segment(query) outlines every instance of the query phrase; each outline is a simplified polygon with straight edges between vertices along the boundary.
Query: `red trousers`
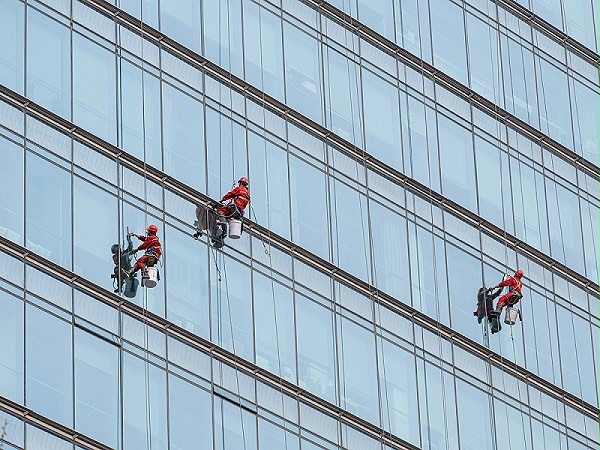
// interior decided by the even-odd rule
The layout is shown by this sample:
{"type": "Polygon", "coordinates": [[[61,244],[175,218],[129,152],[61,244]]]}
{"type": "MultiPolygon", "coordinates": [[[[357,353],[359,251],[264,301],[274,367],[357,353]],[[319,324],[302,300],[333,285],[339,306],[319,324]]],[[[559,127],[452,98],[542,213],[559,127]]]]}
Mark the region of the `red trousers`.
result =
{"type": "MultiPolygon", "coordinates": [[[[147,255],[143,255],[143,256],[139,258],[136,262],[133,267],[134,271],[134,273],[141,269],[144,269],[147,265],[149,256],[147,255]]],[[[155,260],[157,261],[156,257],[155,260]]]]}
{"type": "MultiPolygon", "coordinates": [[[[508,293],[499,298],[496,307],[497,309],[505,307],[509,302],[513,296],[513,292],[508,292],[508,293]]],[[[518,303],[519,299],[517,299],[513,304],[514,304],[518,303]]]]}
{"type": "Polygon", "coordinates": [[[225,218],[229,218],[231,216],[235,213],[235,206],[233,205],[224,205],[217,209],[216,213],[225,217],[225,218]]]}

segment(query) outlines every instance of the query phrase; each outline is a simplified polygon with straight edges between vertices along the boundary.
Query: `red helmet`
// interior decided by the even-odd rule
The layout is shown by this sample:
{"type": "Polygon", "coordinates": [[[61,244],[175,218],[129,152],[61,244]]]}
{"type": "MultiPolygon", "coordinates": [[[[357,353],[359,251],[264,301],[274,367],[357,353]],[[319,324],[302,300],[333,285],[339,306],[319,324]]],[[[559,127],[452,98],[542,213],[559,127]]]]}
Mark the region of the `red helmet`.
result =
{"type": "Polygon", "coordinates": [[[241,177],[238,181],[239,184],[248,185],[248,179],[245,177],[241,177]]]}
{"type": "Polygon", "coordinates": [[[524,273],[521,269],[520,269],[516,271],[514,276],[519,278],[523,277],[524,273]]]}
{"type": "Polygon", "coordinates": [[[148,226],[147,231],[150,233],[156,234],[158,231],[158,227],[156,225],[152,224],[148,226]]]}

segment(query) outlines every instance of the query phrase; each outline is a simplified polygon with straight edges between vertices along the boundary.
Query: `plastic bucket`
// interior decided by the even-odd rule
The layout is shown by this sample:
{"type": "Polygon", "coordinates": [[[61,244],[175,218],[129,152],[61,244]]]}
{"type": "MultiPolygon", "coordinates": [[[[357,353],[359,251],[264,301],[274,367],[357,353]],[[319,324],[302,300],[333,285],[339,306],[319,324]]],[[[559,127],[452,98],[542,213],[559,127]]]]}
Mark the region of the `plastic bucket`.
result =
{"type": "Polygon", "coordinates": [[[242,220],[232,219],[228,221],[228,236],[232,239],[240,239],[242,232],[242,220]]]}
{"type": "Polygon", "coordinates": [[[158,281],[158,269],[155,267],[147,267],[146,270],[146,276],[148,277],[143,279],[143,285],[148,288],[154,288],[156,285],[158,281]]]}
{"type": "Polygon", "coordinates": [[[124,296],[129,298],[133,298],[136,296],[137,290],[139,283],[138,279],[134,277],[130,277],[130,278],[125,279],[124,284],[123,294],[124,296]]]}
{"type": "Polygon", "coordinates": [[[511,326],[515,324],[519,314],[519,310],[516,308],[509,306],[507,306],[504,321],[504,323],[511,326]]]}

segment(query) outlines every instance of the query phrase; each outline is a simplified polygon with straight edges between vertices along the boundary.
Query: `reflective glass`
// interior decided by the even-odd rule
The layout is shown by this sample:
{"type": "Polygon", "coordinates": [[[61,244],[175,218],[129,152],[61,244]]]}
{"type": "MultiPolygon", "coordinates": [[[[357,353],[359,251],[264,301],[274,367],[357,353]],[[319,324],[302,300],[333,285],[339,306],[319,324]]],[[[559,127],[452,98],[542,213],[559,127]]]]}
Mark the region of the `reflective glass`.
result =
{"type": "Polygon", "coordinates": [[[336,360],[334,346],[333,313],[301,295],[296,295],[296,318],[298,354],[298,368],[299,386],[333,403],[337,403],[337,384],[333,381],[337,379],[336,372],[336,360]]]}
{"type": "Polygon", "coordinates": [[[210,393],[169,373],[169,423],[170,449],[175,450],[212,450],[212,427],[213,423],[211,397],[210,393]]]}
{"type": "Polygon", "coordinates": [[[71,178],[70,174],[46,160],[27,151],[26,158],[26,194],[27,198],[26,211],[26,245],[28,249],[69,269],[71,268],[71,178]]]}
{"type": "Polygon", "coordinates": [[[167,400],[165,372],[155,366],[125,352],[122,357],[123,415],[123,448],[167,450],[168,446],[167,437],[167,400]],[[148,437],[149,433],[151,437],[151,446],[148,437]]]}
{"type": "Polygon", "coordinates": [[[73,114],[75,123],[111,143],[116,145],[116,90],[115,55],[75,32],[73,36],[73,114]]]}
{"type": "Polygon", "coordinates": [[[373,333],[342,317],[338,322],[338,341],[341,399],[341,406],[346,410],[361,417],[371,423],[380,426],[379,408],[380,404],[378,389],[377,366],[375,348],[375,341],[373,333]]]}
{"type": "Polygon", "coordinates": [[[254,288],[254,301],[256,352],[256,361],[258,365],[272,372],[293,383],[297,383],[296,368],[296,358],[294,316],[294,307],[292,291],[278,283],[271,280],[255,271],[253,280],[254,288]]]}
{"type": "Polygon", "coordinates": [[[25,20],[24,15],[25,7],[23,3],[19,2],[3,2],[0,5],[0,42],[11,43],[11,45],[4,46],[3,50],[0,54],[0,84],[15,91],[20,94],[23,94],[24,67],[24,40],[25,20]]]}
{"type": "Polygon", "coordinates": [[[165,172],[198,190],[204,190],[204,169],[205,165],[204,154],[204,113],[201,103],[189,96],[167,84],[163,84],[163,122],[164,144],[164,156],[165,172]]]}
{"type": "Polygon", "coordinates": [[[599,149],[600,97],[597,91],[592,91],[582,84],[574,80],[570,80],[571,94],[571,99],[575,144],[575,150],[585,158],[590,161],[598,163],[599,158],[599,149]]]}
{"type": "Polygon", "coordinates": [[[434,62],[435,66],[463,84],[468,86],[468,77],[466,59],[466,50],[464,24],[463,12],[462,8],[452,2],[441,0],[430,0],[431,30],[433,41],[434,62]]]}
{"type": "Polygon", "coordinates": [[[201,54],[201,10],[201,2],[196,0],[160,0],[160,28],[163,33],[190,49],[201,54]]]}
{"type": "Polygon", "coordinates": [[[284,22],[285,64],[286,96],[285,103],[318,123],[323,123],[321,69],[319,45],[314,39],[289,23],[284,22]]]}
{"type": "Polygon", "coordinates": [[[121,147],[130,154],[158,168],[162,168],[160,92],[160,83],[158,79],[123,59],[119,63],[120,79],[119,90],[120,106],[120,131],[121,147]]]}
{"type": "Polygon", "coordinates": [[[329,259],[329,217],[327,205],[327,182],[325,174],[314,167],[291,155],[289,159],[290,181],[290,190],[294,193],[291,197],[292,236],[294,241],[308,250],[325,259],[329,259]]]}
{"type": "Polygon", "coordinates": [[[534,448],[531,443],[530,418],[518,410],[502,402],[495,401],[494,405],[496,432],[496,448],[504,448],[523,449],[534,448]]]}
{"type": "Polygon", "coordinates": [[[500,57],[499,50],[499,41],[498,32],[486,23],[471,14],[466,14],[467,21],[466,28],[467,33],[469,65],[470,87],[477,92],[496,104],[503,105],[504,101],[504,97],[499,84],[500,57]]]}
{"type": "Polygon", "coordinates": [[[24,152],[23,148],[3,138],[0,138],[0,167],[9,168],[11,169],[0,171],[0,192],[11,193],[11,195],[2,195],[0,198],[0,235],[18,244],[23,245],[23,236],[24,194],[24,152]]]}
{"type": "Polygon", "coordinates": [[[75,335],[75,428],[86,435],[117,449],[120,423],[119,405],[120,401],[119,388],[120,373],[119,368],[119,347],[110,344],[76,327],[75,335]]]}
{"type": "Polygon", "coordinates": [[[27,424],[26,429],[26,448],[29,450],[73,450],[73,444],[65,440],[43,430],[33,425],[27,424]]]}
{"type": "Polygon", "coordinates": [[[26,310],[26,346],[25,350],[26,360],[26,405],[41,414],[69,427],[73,427],[73,374],[72,329],[70,324],[28,304],[26,310]]]}
{"type": "Polygon", "coordinates": [[[18,403],[24,403],[24,309],[24,305],[23,301],[3,291],[0,291],[0,317],[2,317],[3,324],[0,328],[0,342],[2,342],[2,350],[0,353],[0,395],[18,403]]]}
{"type": "Polygon", "coordinates": [[[69,29],[59,23],[52,20],[30,7],[27,13],[27,77],[26,94],[28,98],[55,113],[69,120],[71,119],[71,35],[69,29]]]}
{"type": "Polygon", "coordinates": [[[246,81],[279,100],[283,100],[284,94],[283,53],[281,35],[282,31],[280,19],[269,11],[251,2],[244,1],[243,5],[244,31],[244,49],[245,77],[246,81]]]}
{"type": "Polygon", "coordinates": [[[254,350],[251,272],[249,268],[228,257],[222,256],[216,259],[220,273],[216,275],[215,264],[211,264],[211,282],[212,340],[225,348],[250,361],[254,361],[254,350]]]}
{"type": "Polygon", "coordinates": [[[359,20],[374,29],[379,33],[394,42],[394,25],[393,2],[389,0],[358,0],[358,16],[359,20]]]}
{"type": "Polygon", "coordinates": [[[366,149],[370,154],[398,170],[402,170],[402,152],[400,136],[400,117],[398,93],[397,87],[388,83],[366,70],[363,70],[364,119],[365,123],[366,149]]]}
{"type": "Polygon", "coordinates": [[[220,2],[204,1],[202,7],[203,19],[202,28],[204,39],[204,53],[207,58],[225,68],[232,73],[238,76],[243,77],[242,39],[243,35],[242,31],[241,14],[241,0],[228,0],[225,2],[220,2]]]}
{"type": "Polygon", "coordinates": [[[113,271],[114,265],[112,259],[107,257],[107,244],[118,242],[118,203],[116,197],[75,176],[73,188],[73,229],[74,251],[74,271],[98,285],[106,286],[111,284],[108,278],[113,271]]]}
{"type": "Polygon", "coordinates": [[[214,408],[215,450],[243,449],[248,450],[257,450],[257,431],[256,416],[245,410],[231,403],[220,398],[216,397],[214,403],[214,408]]]}
{"type": "Polygon", "coordinates": [[[258,441],[260,450],[300,450],[299,437],[259,417],[258,422],[258,441]]]}
{"type": "Polygon", "coordinates": [[[190,243],[190,237],[171,227],[166,227],[165,242],[169,250],[165,257],[165,279],[167,298],[167,319],[179,326],[193,333],[206,338],[210,336],[209,327],[208,269],[209,257],[206,246],[195,242],[190,243]]]}

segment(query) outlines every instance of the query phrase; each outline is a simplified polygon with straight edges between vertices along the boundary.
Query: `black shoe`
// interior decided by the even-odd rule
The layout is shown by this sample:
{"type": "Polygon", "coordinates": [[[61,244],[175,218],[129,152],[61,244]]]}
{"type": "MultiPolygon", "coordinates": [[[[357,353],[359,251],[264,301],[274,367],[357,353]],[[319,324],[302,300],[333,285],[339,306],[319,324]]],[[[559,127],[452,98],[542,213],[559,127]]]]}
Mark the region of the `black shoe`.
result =
{"type": "Polygon", "coordinates": [[[198,239],[201,233],[199,232],[194,233],[193,236],[192,234],[193,238],[198,239]]]}

